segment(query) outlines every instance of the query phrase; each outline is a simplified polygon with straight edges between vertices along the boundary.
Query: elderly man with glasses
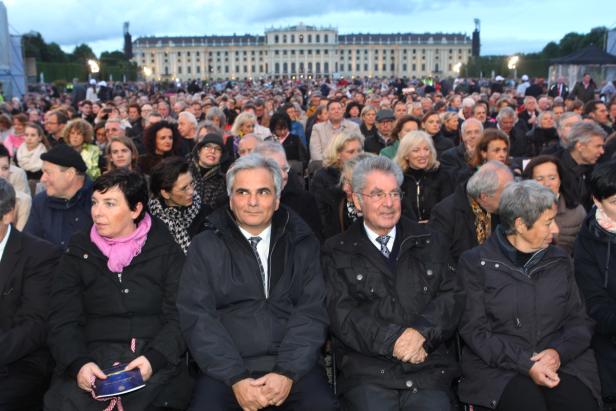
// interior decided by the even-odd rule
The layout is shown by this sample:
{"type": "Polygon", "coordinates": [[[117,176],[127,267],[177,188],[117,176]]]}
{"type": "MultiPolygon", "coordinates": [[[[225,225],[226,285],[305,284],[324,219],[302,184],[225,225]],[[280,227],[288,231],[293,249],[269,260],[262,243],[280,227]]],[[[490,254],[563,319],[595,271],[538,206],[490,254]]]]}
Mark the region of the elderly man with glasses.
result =
{"type": "Polygon", "coordinates": [[[401,216],[401,186],[403,174],[397,165],[386,157],[370,157],[360,161],[353,169],[352,184],[354,204],[363,216],[346,231],[326,241],[322,257],[327,287],[327,302],[338,376],[338,391],[344,409],[362,410],[451,410],[450,384],[458,375],[458,365],[448,343],[455,332],[463,302],[459,282],[449,261],[447,246],[427,225],[414,222],[401,216]]]}

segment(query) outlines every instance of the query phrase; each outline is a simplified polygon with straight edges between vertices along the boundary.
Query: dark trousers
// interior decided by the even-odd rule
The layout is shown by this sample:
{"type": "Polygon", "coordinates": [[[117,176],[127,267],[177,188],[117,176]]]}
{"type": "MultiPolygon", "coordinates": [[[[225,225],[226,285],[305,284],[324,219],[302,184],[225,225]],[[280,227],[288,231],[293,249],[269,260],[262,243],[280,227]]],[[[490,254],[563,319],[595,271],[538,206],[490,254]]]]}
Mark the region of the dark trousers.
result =
{"type": "Polygon", "coordinates": [[[353,387],[342,395],[341,402],[345,411],[376,411],[389,410],[412,411],[449,411],[451,407],[450,399],[447,391],[414,389],[405,390],[391,389],[371,384],[364,384],[353,387]]]}
{"type": "MultiPolygon", "coordinates": [[[[599,406],[589,388],[576,377],[559,372],[560,382],[554,389],[536,385],[529,376],[518,375],[509,382],[499,400],[496,411],[517,411],[522,410],[545,411],[599,411],[599,406]]],[[[489,410],[481,407],[474,407],[478,411],[489,410]]]]}
{"type": "Polygon", "coordinates": [[[49,377],[41,374],[41,370],[35,368],[22,361],[19,365],[11,364],[5,367],[0,367],[0,410],[5,411],[37,410],[42,408],[43,395],[47,389],[49,382],[49,377]]]}
{"type": "MultiPolygon", "coordinates": [[[[327,381],[324,371],[320,367],[316,367],[299,380],[293,383],[289,396],[280,407],[268,407],[263,410],[316,411],[333,411],[339,408],[330,386],[327,381]]],[[[211,411],[242,410],[239,405],[231,388],[222,382],[202,374],[196,382],[189,411],[197,411],[206,410],[211,411]]]]}

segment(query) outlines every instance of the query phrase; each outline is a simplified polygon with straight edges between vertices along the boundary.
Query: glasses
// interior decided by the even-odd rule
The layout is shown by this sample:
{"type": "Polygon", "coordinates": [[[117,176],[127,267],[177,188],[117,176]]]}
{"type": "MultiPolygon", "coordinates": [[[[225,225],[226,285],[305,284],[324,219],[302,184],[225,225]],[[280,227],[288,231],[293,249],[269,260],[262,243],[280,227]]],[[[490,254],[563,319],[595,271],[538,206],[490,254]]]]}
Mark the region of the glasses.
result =
{"type": "Polygon", "coordinates": [[[222,148],[220,146],[213,144],[206,144],[204,147],[204,149],[209,151],[216,152],[222,152],[222,148]]]}
{"type": "Polygon", "coordinates": [[[179,188],[179,191],[184,193],[195,190],[196,184],[194,181],[183,187],[179,188]]]}
{"type": "Polygon", "coordinates": [[[362,195],[369,198],[374,201],[380,202],[384,201],[388,195],[393,201],[398,201],[402,199],[404,194],[401,190],[398,190],[387,193],[383,191],[379,191],[371,193],[359,193],[362,195]]]}

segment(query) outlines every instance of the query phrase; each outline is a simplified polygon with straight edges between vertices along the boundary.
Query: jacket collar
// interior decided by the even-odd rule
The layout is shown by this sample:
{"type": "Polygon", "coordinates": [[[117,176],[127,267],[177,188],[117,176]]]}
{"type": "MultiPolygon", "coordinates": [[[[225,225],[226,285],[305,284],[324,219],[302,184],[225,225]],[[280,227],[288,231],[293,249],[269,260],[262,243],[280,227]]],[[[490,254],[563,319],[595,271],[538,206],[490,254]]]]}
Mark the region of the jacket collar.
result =
{"type": "Polygon", "coordinates": [[[77,191],[73,197],[67,200],[62,198],[54,197],[50,197],[45,193],[47,199],[47,203],[50,208],[61,209],[69,209],[84,203],[85,202],[90,202],[92,197],[93,183],[91,179],[86,176],[83,186],[77,191]]]}

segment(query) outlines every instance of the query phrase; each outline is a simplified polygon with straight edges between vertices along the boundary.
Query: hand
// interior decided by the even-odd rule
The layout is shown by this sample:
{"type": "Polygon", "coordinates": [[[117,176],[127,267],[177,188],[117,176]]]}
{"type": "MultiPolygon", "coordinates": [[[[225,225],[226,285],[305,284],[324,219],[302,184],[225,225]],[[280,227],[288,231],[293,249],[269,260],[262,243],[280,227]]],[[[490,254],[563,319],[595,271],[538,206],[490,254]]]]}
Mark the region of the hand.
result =
{"type": "Polygon", "coordinates": [[[151,365],[149,361],[144,355],[138,357],[129,363],[125,369],[127,371],[134,370],[132,369],[138,368],[140,372],[144,382],[150,379],[152,375],[153,371],[151,365]]]}
{"type": "Polygon", "coordinates": [[[89,362],[82,366],[77,375],[77,383],[79,387],[83,390],[90,392],[92,391],[92,384],[96,378],[103,380],[107,378],[107,377],[98,366],[98,365],[93,362],[89,362]]]}
{"type": "Polygon", "coordinates": [[[559,353],[553,349],[547,349],[532,356],[530,360],[537,362],[541,362],[554,372],[557,372],[561,365],[559,353]]]}
{"type": "Polygon", "coordinates": [[[538,361],[533,365],[529,371],[529,375],[536,384],[541,386],[545,386],[549,388],[553,388],[559,384],[560,380],[557,373],[551,369],[546,365],[542,362],[538,361]]]}
{"type": "Polygon", "coordinates": [[[423,349],[423,345],[426,339],[418,332],[412,328],[407,328],[397,340],[394,345],[393,356],[398,359],[404,362],[410,362],[411,360],[416,361],[412,363],[418,363],[424,361],[428,354],[423,349]]]}
{"type": "Polygon", "coordinates": [[[245,411],[255,411],[267,407],[269,404],[267,399],[261,392],[262,385],[256,387],[251,384],[256,380],[251,378],[247,378],[235,383],[232,387],[233,391],[239,405],[245,411]]]}
{"type": "Polygon", "coordinates": [[[283,375],[275,373],[269,373],[256,380],[252,381],[251,385],[255,387],[260,387],[262,393],[268,401],[268,405],[281,406],[289,395],[293,382],[291,379],[283,375]]]}

